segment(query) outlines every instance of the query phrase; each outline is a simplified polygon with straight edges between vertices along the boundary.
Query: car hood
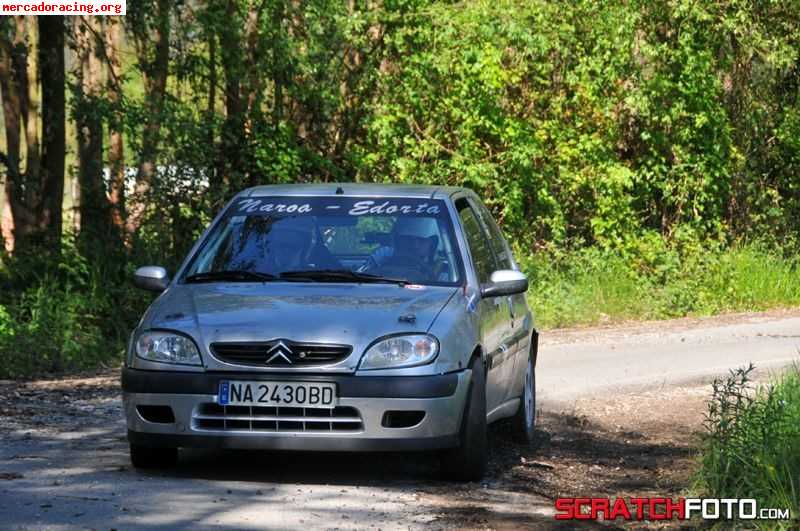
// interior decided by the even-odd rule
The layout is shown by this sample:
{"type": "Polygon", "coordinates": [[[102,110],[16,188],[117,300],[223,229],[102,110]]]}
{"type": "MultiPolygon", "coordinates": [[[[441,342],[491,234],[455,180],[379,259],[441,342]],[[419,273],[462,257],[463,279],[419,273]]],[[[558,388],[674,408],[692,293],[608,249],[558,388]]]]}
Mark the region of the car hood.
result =
{"type": "Polygon", "coordinates": [[[331,343],[352,345],[354,354],[360,355],[366,347],[378,337],[399,332],[425,332],[429,330],[436,317],[459,288],[423,286],[402,287],[392,284],[254,283],[212,283],[175,285],[165,292],[153,305],[142,323],[144,327],[178,330],[193,336],[207,353],[209,343],[228,341],[266,341],[279,338],[302,342],[331,343]]]}

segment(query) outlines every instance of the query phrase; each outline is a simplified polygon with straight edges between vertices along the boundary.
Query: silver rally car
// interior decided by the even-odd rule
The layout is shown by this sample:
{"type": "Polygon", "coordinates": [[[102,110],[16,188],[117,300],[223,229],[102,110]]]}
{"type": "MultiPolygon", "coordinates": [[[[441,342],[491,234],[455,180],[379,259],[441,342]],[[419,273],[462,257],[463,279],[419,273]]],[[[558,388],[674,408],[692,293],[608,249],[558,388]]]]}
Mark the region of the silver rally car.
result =
{"type": "Polygon", "coordinates": [[[474,193],[464,188],[392,185],[319,184],[261,186],[238,193],[211,224],[171,280],[162,267],[150,266],[136,270],[135,284],[159,293],[132,334],[122,381],[132,464],[137,467],[164,467],[175,463],[181,447],[199,447],[319,451],[439,451],[445,476],[461,481],[481,478],[487,462],[487,424],[512,416],[513,432],[521,442],[531,442],[534,433],[537,332],[524,295],[528,285],[491,214],[474,193]]]}

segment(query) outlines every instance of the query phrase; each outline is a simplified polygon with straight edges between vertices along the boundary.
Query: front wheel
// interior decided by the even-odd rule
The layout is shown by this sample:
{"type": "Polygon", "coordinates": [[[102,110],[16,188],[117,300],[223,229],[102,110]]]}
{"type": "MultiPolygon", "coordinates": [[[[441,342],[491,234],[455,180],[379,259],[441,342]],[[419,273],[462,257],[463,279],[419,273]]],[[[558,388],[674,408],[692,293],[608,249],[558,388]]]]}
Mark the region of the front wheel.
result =
{"type": "Polygon", "coordinates": [[[441,466],[445,478],[456,481],[476,481],[481,479],[485,473],[488,459],[488,438],[487,434],[485,370],[482,362],[479,358],[475,358],[470,365],[472,376],[468,395],[463,415],[460,436],[460,446],[447,450],[441,455],[441,466]]]}
{"type": "Polygon", "coordinates": [[[521,402],[517,412],[512,419],[513,429],[512,434],[515,441],[525,444],[531,444],[534,442],[535,430],[535,416],[536,398],[535,383],[535,369],[531,354],[528,357],[523,394],[521,398],[521,402]]]}

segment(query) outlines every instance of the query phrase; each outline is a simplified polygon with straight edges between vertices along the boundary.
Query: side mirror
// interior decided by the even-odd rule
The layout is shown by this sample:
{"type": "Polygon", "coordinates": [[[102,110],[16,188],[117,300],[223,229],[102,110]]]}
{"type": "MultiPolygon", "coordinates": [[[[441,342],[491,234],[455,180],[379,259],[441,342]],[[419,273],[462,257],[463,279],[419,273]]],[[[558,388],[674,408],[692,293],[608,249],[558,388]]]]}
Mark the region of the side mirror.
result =
{"type": "Polygon", "coordinates": [[[157,292],[161,292],[165,290],[169,284],[169,277],[167,271],[163,267],[157,266],[145,266],[137,269],[134,275],[134,285],[145,290],[157,292]]]}
{"type": "Polygon", "coordinates": [[[526,292],[528,288],[528,281],[526,277],[522,272],[514,270],[499,270],[491,274],[490,282],[481,286],[481,296],[486,298],[518,294],[526,292]]]}

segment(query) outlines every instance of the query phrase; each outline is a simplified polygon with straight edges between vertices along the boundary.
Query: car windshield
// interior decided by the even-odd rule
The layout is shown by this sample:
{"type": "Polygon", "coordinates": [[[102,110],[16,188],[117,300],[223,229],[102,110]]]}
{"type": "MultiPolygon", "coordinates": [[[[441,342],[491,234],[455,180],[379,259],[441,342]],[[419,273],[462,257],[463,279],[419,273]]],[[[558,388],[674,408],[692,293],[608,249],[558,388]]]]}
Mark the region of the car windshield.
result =
{"type": "Polygon", "coordinates": [[[282,280],[324,282],[395,282],[429,285],[459,285],[462,277],[462,266],[446,204],[440,200],[409,198],[297,197],[288,196],[244,198],[236,200],[209,234],[193,258],[183,277],[184,282],[235,281],[269,281],[282,280]]]}

